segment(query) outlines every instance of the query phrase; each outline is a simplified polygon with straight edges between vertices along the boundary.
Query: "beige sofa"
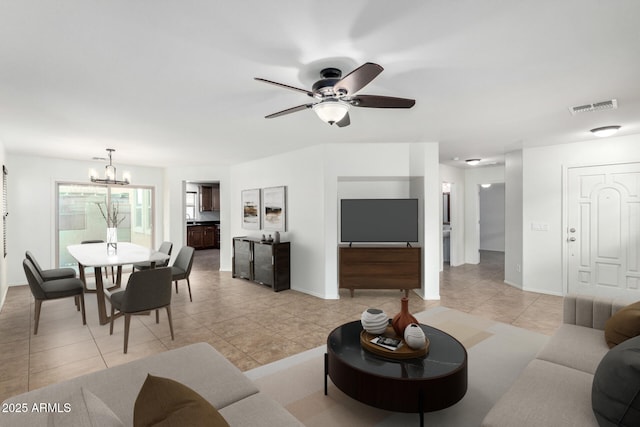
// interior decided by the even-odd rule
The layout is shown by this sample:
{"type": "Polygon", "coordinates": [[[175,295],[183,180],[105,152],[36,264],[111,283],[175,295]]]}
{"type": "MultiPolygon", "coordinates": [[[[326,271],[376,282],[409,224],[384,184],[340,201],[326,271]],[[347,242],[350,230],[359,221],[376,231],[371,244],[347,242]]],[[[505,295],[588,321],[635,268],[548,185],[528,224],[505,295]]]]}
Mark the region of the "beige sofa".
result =
{"type": "Polygon", "coordinates": [[[239,370],[211,346],[205,343],[198,343],[162,353],[35,390],[7,399],[1,406],[7,410],[0,414],[0,425],[4,427],[15,426],[47,426],[54,416],[58,425],[72,426],[83,424],[77,420],[78,409],[72,396],[82,387],[94,394],[127,426],[133,425],[133,411],[136,398],[148,374],[173,379],[193,389],[214,406],[231,426],[302,426],[300,422],[275,401],[265,395],[239,370]],[[45,412],[33,412],[34,403],[45,412]],[[15,413],[18,408],[27,408],[26,412],[15,413]],[[42,407],[41,403],[49,404],[42,407]]]}
{"type": "Polygon", "coordinates": [[[605,322],[618,310],[632,301],[625,301],[572,295],[564,298],[563,323],[551,338],[547,344],[529,364],[511,387],[488,413],[482,423],[483,427],[513,426],[524,427],[558,426],[599,427],[593,412],[591,396],[594,374],[601,360],[609,350],[604,337],[605,322]]]}

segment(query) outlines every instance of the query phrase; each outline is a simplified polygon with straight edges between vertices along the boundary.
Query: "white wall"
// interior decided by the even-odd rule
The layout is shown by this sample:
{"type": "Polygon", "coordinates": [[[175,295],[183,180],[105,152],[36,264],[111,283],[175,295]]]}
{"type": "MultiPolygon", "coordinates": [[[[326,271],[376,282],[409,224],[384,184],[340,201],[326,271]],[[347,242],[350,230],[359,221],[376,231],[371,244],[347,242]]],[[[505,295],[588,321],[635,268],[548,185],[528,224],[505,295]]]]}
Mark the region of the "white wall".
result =
{"type": "MultiPolygon", "coordinates": [[[[9,170],[8,185],[8,197],[9,213],[8,232],[7,281],[9,285],[19,285],[26,284],[22,263],[26,249],[32,251],[43,268],[54,268],[56,261],[56,182],[73,182],[88,183],[88,169],[97,167],[95,162],[87,162],[9,154],[5,159],[9,170]]],[[[163,170],[159,168],[136,167],[116,164],[119,170],[127,170],[131,172],[133,184],[162,188],[163,180],[163,170]]],[[[164,221],[162,192],[155,191],[155,224],[161,224],[156,229],[155,242],[162,241],[164,237],[162,225],[164,221]]]]}
{"type": "Polygon", "coordinates": [[[451,185],[450,203],[451,207],[450,218],[451,229],[450,236],[450,266],[458,266],[464,264],[465,246],[465,223],[464,219],[465,215],[465,173],[464,169],[449,166],[440,164],[440,181],[450,183],[451,185]]]}
{"type": "MultiPolygon", "coordinates": [[[[347,193],[349,197],[392,195],[407,197],[410,186],[411,144],[401,143],[381,143],[377,144],[329,144],[307,148],[230,167],[231,237],[246,235],[258,237],[263,231],[242,230],[241,225],[240,195],[242,190],[287,185],[287,232],[281,234],[281,239],[291,240],[291,288],[322,298],[333,299],[339,298],[337,265],[339,237],[338,218],[338,199],[347,193]]],[[[430,171],[426,175],[430,185],[425,187],[432,193],[434,187],[439,194],[437,144],[426,144],[421,153],[421,163],[430,171]]],[[[432,229],[431,223],[439,224],[437,203],[430,203],[428,212],[429,234],[435,243],[428,242],[422,252],[430,257],[428,263],[436,262],[435,287],[439,287],[437,281],[439,242],[432,229]]],[[[433,267],[429,265],[423,268],[432,287],[434,280],[433,267]]]]}
{"type": "Polygon", "coordinates": [[[332,144],[326,146],[325,190],[325,213],[324,218],[326,226],[325,241],[325,286],[327,298],[338,298],[338,184],[350,180],[365,180],[375,176],[380,180],[403,182],[409,177],[409,197],[417,197],[423,200],[422,224],[423,228],[420,243],[422,247],[423,263],[423,287],[419,293],[422,298],[439,299],[438,281],[441,228],[439,212],[440,184],[438,174],[438,143],[385,143],[383,144],[332,144]],[[420,185],[416,185],[415,179],[421,179],[420,185]]]}
{"type": "Polygon", "coordinates": [[[505,161],[505,263],[505,283],[515,287],[522,288],[523,243],[523,190],[522,149],[505,154],[505,161]]]}
{"type": "Polygon", "coordinates": [[[504,252],[505,248],[505,185],[502,183],[497,183],[488,188],[480,188],[479,197],[479,201],[480,227],[479,231],[480,241],[479,248],[482,250],[497,251],[504,252]]]}
{"type": "Polygon", "coordinates": [[[165,236],[169,236],[174,245],[172,254],[176,255],[181,247],[186,245],[186,213],[184,201],[186,185],[186,181],[207,182],[220,182],[220,198],[221,210],[219,214],[220,224],[220,271],[231,271],[231,214],[232,202],[230,198],[231,191],[230,187],[229,166],[211,165],[212,166],[188,167],[170,167],[165,170],[164,190],[165,196],[164,212],[166,220],[164,227],[165,236]]]}
{"type": "Polygon", "coordinates": [[[291,242],[291,288],[320,297],[326,297],[324,281],[324,250],[323,246],[326,223],[324,216],[324,190],[323,192],[325,149],[321,146],[315,146],[230,167],[230,233],[229,241],[235,236],[247,236],[260,237],[264,232],[260,230],[244,230],[241,226],[241,191],[249,189],[283,186],[287,186],[286,215],[287,232],[281,233],[281,240],[291,242]]]}
{"type": "Polygon", "coordinates": [[[559,295],[564,295],[566,280],[563,271],[563,251],[566,243],[563,231],[563,174],[566,167],[628,162],[640,162],[640,135],[601,139],[578,143],[523,149],[523,290],[559,295]],[[548,225],[548,231],[532,231],[531,226],[533,222],[548,225]]]}
{"type": "Polygon", "coordinates": [[[479,233],[479,198],[480,184],[487,183],[505,183],[504,166],[491,166],[487,167],[472,168],[465,171],[465,212],[464,216],[465,226],[465,263],[476,264],[480,263],[479,250],[480,246],[479,233]]]}
{"type": "Polygon", "coordinates": [[[410,145],[410,175],[417,178],[412,179],[413,189],[413,197],[418,197],[423,201],[423,214],[421,219],[423,223],[423,232],[421,238],[423,261],[422,269],[423,277],[423,285],[418,294],[424,299],[440,299],[439,275],[441,267],[442,245],[442,190],[439,167],[439,145],[435,143],[415,143],[410,145]],[[421,179],[418,185],[417,181],[421,179]]]}
{"type": "Polygon", "coordinates": [[[325,298],[339,298],[338,287],[338,229],[338,188],[339,182],[349,179],[361,179],[369,177],[378,177],[378,179],[408,177],[410,156],[409,144],[381,143],[383,144],[329,144],[324,146],[326,159],[324,173],[324,208],[323,215],[325,224],[324,247],[324,281],[323,286],[325,298]]]}

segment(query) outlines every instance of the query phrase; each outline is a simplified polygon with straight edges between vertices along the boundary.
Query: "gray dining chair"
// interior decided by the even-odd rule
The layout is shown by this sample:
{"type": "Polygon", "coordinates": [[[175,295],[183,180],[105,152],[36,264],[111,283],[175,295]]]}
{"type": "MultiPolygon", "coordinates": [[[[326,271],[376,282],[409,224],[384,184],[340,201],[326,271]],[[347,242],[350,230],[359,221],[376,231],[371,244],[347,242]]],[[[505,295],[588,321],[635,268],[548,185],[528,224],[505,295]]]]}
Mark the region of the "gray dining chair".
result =
{"type": "MultiPolygon", "coordinates": [[[[26,251],[25,254],[26,259],[30,260],[43,281],[57,280],[58,279],[75,278],[76,274],[75,270],[71,268],[66,268],[42,269],[35,257],[30,251],[26,251]]],[[[76,306],[78,311],[80,311],[80,303],[79,298],[77,295],[75,299],[76,306]]]]}
{"type": "Polygon", "coordinates": [[[172,279],[175,283],[175,289],[178,294],[178,281],[181,280],[186,279],[188,287],[190,300],[192,303],[192,296],[189,278],[194,256],[194,248],[189,246],[183,246],[180,250],[171,268],[172,275],[172,279]]]}
{"type": "Polygon", "coordinates": [[[174,337],[170,305],[171,301],[171,270],[167,267],[133,272],[129,278],[126,288],[120,291],[106,294],[111,304],[111,311],[110,334],[113,335],[114,322],[116,318],[124,315],[125,322],[124,329],[124,353],[127,354],[129,336],[130,322],[131,316],[137,314],[145,314],[153,310],[156,310],[156,323],[159,323],[159,309],[165,308],[167,313],[172,341],[174,337]]]}
{"type": "Polygon", "coordinates": [[[71,268],[62,268],[46,269],[42,269],[35,257],[30,251],[26,251],[25,255],[26,259],[30,260],[33,265],[40,276],[44,281],[71,278],[75,278],[76,274],[75,270],[71,268]]]}
{"type": "Polygon", "coordinates": [[[32,294],[35,300],[34,323],[34,336],[38,331],[41,308],[43,301],[71,297],[79,297],[83,325],[86,325],[85,305],[84,296],[84,287],[82,281],[77,278],[63,278],[44,281],[31,260],[23,259],[23,266],[28,283],[32,294]]]}
{"type": "MultiPolygon", "coordinates": [[[[158,251],[165,254],[169,256],[171,255],[173,245],[172,242],[165,241],[159,247],[158,251]]],[[[147,261],[133,264],[133,271],[138,270],[145,270],[151,268],[151,261],[147,261]]],[[[165,261],[155,264],[156,268],[160,267],[164,267],[168,266],[170,258],[167,258],[165,261]]]]}

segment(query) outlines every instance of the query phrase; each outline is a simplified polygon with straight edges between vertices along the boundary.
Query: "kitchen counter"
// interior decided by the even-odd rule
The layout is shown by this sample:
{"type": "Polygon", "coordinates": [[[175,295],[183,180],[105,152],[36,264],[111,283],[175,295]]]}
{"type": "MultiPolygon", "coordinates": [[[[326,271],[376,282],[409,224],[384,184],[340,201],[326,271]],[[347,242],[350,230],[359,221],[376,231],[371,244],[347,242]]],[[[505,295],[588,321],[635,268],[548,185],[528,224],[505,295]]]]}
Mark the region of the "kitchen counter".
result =
{"type": "Polygon", "coordinates": [[[220,223],[220,221],[200,221],[194,220],[192,221],[190,220],[186,222],[187,226],[198,225],[219,225],[220,223]]]}

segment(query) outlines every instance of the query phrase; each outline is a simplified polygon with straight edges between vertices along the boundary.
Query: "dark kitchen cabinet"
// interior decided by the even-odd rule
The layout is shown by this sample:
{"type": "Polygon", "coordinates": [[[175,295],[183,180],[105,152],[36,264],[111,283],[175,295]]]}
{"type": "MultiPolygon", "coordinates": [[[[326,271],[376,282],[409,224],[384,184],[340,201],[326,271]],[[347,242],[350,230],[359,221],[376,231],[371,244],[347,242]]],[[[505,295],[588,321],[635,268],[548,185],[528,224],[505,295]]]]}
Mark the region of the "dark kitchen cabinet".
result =
{"type": "Polygon", "coordinates": [[[220,211],[220,189],[218,185],[202,185],[199,187],[200,193],[200,211],[220,211]]]}
{"type": "Polygon", "coordinates": [[[200,192],[200,211],[212,211],[213,197],[213,192],[211,186],[205,186],[201,185],[199,188],[200,192]]]}
{"type": "Polygon", "coordinates": [[[197,249],[219,248],[219,236],[218,225],[189,225],[187,228],[187,245],[197,249]]]}
{"type": "Polygon", "coordinates": [[[192,247],[196,249],[199,249],[203,247],[203,231],[202,226],[196,226],[187,226],[187,245],[192,247]]]}
{"type": "Polygon", "coordinates": [[[212,248],[216,247],[216,227],[212,225],[213,226],[202,226],[203,230],[203,246],[206,248],[212,248]]]}

